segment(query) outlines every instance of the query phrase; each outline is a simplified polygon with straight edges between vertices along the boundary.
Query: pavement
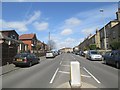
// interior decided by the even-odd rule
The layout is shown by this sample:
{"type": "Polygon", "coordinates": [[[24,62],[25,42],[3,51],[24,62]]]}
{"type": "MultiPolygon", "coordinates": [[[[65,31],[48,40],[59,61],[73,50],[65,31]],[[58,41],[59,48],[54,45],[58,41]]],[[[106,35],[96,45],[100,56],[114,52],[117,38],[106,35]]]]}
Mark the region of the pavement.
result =
{"type": "MultiPolygon", "coordinates": [[[[46,59],[47,58],[43,57],[40,63],[32,66],[33,67],[24,67],[14,70],[3,75],[2,76],[2,87],[5,88],[71,88],[69,81],[70,81],[70,62],[72,61],[76,61],[80,62],[81,68],[82,85],[81,88],[118,88],[118,69],[115,68],[108,65],[103,64],[103,62],[101,61],[91,61],[84,58],[80,56],[72,54],[70,54],[64,53],[66,54],[62,54],[54,58],[46,59]]],[[[15,67],[13,66],[11,65],[11,67],[15,67]]]]}
{"type": "MultiPolygon", "coordinates": [[[[1,71],[0,76],[6,74],[15,70],[17,70],[21,68],[19,67],[15,67],[15,65],[13,64],[6,64],[8,65],[3,65],[5,66],[0,67],[0,69],[2,72],[1,71]]],[[[44,60],[45,56],[39,57],[40,59],[40,61],[46,60],[45,59],[44,60]]]]}

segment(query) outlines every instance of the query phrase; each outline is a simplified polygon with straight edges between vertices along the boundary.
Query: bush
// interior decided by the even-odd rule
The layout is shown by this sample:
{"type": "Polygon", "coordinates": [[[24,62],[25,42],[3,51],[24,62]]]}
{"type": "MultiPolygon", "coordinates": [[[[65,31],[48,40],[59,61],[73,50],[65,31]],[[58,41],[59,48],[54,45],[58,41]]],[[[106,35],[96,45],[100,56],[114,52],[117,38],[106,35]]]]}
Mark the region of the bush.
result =
{"type": "Polygon", "coordinates": [[[95,44],[90,44],[89,47],[90,50],[96,50],[97,49],[95,44]]]}

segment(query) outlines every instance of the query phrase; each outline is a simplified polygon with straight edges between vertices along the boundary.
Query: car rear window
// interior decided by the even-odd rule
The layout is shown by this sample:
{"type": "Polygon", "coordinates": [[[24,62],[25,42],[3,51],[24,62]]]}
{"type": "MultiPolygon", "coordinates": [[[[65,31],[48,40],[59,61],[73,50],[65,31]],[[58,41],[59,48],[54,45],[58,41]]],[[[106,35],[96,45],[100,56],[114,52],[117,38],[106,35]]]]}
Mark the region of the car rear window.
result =
{"type": "Polygon", "coordinates": [[[97,54],[99,53],[95,51],[91,51],[91,54],[97,54]]]}
{"type": "Polygon", "coordinates": [[[14,57],[27,57],[28,54],[24,53],[26,54],[18,54],[14,57]]]}

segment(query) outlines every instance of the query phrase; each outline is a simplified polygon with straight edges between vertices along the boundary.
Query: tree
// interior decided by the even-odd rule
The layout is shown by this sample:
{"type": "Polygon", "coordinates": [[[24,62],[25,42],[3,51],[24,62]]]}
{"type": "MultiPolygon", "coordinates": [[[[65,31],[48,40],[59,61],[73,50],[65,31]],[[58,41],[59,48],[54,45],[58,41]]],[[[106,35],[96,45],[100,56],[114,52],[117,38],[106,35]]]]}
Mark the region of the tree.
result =
{"type": "Polygon", "coordinates": [[[120,41],[112,41],[110,44],[111,49],[114,50],[120,49],[120,41]]]}
{"type": "Polygon", "coordinates": [[[96,44],[90,44],[89,47],[90,50],[96,50],[97,48],[96,49],[96,44]]]}
{"type": "Polygon", "coordinates": [[[48,42],[49,50],[57,49],[56,48],[56,44],[53,40],[49,40],[48,42]]]}

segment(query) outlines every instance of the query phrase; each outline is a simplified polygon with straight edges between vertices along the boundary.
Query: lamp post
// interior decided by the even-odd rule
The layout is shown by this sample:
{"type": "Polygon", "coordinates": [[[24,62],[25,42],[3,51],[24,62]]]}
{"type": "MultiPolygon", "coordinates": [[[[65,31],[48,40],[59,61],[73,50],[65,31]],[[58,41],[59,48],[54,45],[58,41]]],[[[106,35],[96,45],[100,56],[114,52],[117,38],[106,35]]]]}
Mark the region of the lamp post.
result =
{"type": "Polygon", "coordinates": [[[104,46],[105,52],[107,50],[107,46],[106,39],[106,32],[105,25],[104,16],[104,10],[102,9],[100,9],[100,12],[103,13],[102,17],[103,15],[103,17],[104,29],[103,27],[104,31],[104,46]]]}

